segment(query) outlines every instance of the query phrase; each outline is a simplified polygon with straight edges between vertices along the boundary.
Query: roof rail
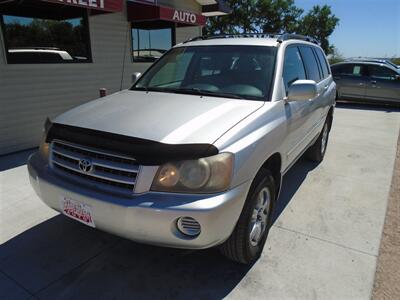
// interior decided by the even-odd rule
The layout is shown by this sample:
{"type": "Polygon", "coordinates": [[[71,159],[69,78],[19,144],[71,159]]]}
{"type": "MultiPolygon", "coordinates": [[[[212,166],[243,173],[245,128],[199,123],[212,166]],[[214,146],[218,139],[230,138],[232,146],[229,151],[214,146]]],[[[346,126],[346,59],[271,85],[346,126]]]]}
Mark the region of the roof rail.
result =
{"type": "Polygon", "coordinates": [[[311,37],[303,35],[296,34],[280,33],[244,33],[240,34],[221,34],[217,35],[199,36],[190,39],[184,42],[185,43],[202,40],[218,39],[227,38],[276,38],[277,42],[281,43],[284,41],[294,39],[306,41],[314,43],[318,45],[319,44],[317,40],[311,37]]]}
{"type": "Polygon", "coordinates": [[[280,43],[287,40],[291,40],[293,39],[307,41],[312,43],[319,44],[317,40],[316,39],[309,36],[302,35],[298,34],[290,34],[286,33],[284,34],[280,34],[282,35],[278,38],[278,42],[280,42],[280,43]]]}
{"type": "Polygon", "coordinates": [[[37,50],[60,50],[60,48],[54,47],[37,47],[39,46],[28,47],[24,46],[26,47],[13,47],[9,49],[12,50],[32,50],[30,49],[37,50]]]}

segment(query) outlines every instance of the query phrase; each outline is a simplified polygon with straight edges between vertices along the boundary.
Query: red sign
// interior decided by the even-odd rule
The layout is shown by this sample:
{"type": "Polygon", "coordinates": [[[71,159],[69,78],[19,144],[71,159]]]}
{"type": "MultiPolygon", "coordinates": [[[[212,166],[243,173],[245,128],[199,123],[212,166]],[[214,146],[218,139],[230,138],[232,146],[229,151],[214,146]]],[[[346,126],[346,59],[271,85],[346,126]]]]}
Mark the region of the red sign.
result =
{"type": "Polygon", "coordinates": [[[182,11],[168,8],[164,7],[161,7],[160,12],[160,19],[165,20],[169,20],[177,23],[181,23],[193,25],[197,25],[204,26],[206,22],[206,18],[204,16],[189,12],[182,11]]]}
{"type": "Polygon", "coordinates": [[[128,20],[134,22],[151,21],[158,20],[169,21],[180,24],[187,25],[204,26],[206,23],[206,17],[202,15],[191,12],[183,11],[167,7],[162,6],[152,5],[137,3],[129,1],[128,4],[128,20]]]}
{"type": "Polygon", "coordinates": [[[97,10],[112,12],[117,12],[122,11],[123,5],[123,0],[41,0],[43,1],[62,4],[75,6],[82,7],[90,9],[97,10]]]}

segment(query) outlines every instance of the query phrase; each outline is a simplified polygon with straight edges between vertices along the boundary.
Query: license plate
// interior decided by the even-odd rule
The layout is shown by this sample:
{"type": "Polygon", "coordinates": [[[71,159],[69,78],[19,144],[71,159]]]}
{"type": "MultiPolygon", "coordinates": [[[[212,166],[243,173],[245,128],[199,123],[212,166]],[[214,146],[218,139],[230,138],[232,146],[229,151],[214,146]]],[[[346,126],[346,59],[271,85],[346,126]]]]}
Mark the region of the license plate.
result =
{"type": "Polygon", "coordinates": [[[61,209],[63,214],[71,218],[84,224],[94,228],[95,226],[93,218],[92,210],[91,206],[81,202],[65,197],[61,197],[60,199],[61,209]]]}

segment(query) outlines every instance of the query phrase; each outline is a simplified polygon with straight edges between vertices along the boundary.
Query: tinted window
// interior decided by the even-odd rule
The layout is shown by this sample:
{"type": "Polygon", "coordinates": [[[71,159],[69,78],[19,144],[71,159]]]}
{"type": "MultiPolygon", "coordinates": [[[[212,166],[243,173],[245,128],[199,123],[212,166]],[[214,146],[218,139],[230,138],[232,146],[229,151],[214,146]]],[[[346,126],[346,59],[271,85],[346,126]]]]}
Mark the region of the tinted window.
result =
{"type": "Polygon", "coordinates": [[[286,90],[287,91],[291,84],[297,80],[302,79],[306,79],[306,76],[302,59],[299,51],[297,47],[290,47],[286,49],[284,65],[283,74],[283,78],[286,90]]]}
{"type": "Polygon", "coordinates": [[[238,96],[246,99],[263,100],[270,95],[270,91],[273,81],[273,74],[275,65],[276,53],[276,47],[240,46],[209,46],[205,47],[181,47],[173,49],[159,60],[142,76],[138,82],[132,89],[139,89],[154,90],[164,92],[187,93],[207,93],[215,96],[232,98],[232,96],[238,96]]]}
{"type": "Polygon", "coordinates": [[[153,62],[159,58],[173,46],[173,39],[172,41],[173,32],[172,28],[156,29],[146,29],[132,28],[133,57],[133,61],[149,62],[153,62]]]}
{"type": "Polygon", "coordinates": [[[362,76],[364,72],[363,73],[364,66],[357,64],[340,64],[342,65],[337,65],[332,67],[333,73],[336,75],[357,76],[362,76]]]}
{"type": "Polygon", "coordinates": [[[83,12],[81,17],[62,20],[55,20],[39,18],[24,17],[20,17],[9,15],[3,15],[3,31],[7,53],[7,57],[8,63],[16,63],[20,64],[29,63],[60,63],[83,62],[91,62],[91,58],[88,26],[86,16],[83,12]]]}
{"type": "Polygon", "coordinates": [[[327,61],[326,62],[325,56],[322,51],[322,50],[318,48],[314,48],[315,52],[316,53],[322,68],[323,76],[324,78],[328,77],[330,73],[327,61]]]}
{"type": "Polygon", "coordinates": [[[378,79],[383,79],[392,80],[396,79],[396,75],[398,75],[396,72],[386,67],[373,65],[369,65],[368,68],[368,70],[370,77],[378,79]]]}
{"type": "Polygon", "coordinates": [[[307,74],[307,78],[314,81],[318,82],[321,80],[320,75],[318,64],[311,48],[309,47],[301,46],[300,49],[301,54],[306,68],[307,74]]]}

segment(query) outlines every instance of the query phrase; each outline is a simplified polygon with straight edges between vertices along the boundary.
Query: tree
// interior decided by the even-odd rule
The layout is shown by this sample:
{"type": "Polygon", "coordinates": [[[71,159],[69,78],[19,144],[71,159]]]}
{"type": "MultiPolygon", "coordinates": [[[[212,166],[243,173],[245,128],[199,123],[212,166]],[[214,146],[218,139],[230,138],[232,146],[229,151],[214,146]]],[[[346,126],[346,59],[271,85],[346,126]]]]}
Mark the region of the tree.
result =
{"type": "Polygon", "coordinates": [[[344,56],[339,51],[336,47],[332,46],[331,47],[331,52],[328,56],[329,63],[332,65],[333,64],[341,62],[345,60],[344,56]]]}
{"type": "Polygon", "coordinates": [[[395,57],[391,59],[392,62],[397,65],[400,65],[400,58],[395,58],[395,57]]]}
{"type": "Polygon", "coordinates": [[[310,36],[316,38],[321,44],[321,46],[327,54],[333,53],[333,46],[330,45],[328,38],[333,32],[339,22],[339,20],[336,16],[332,14],[330,7],[326,5],[322,6],[317,5],[312,8],[299,22],[298,33],[310,36]]]}
{"type": "Polygon", "coordinates": [[[216,17],[208,19],[207,24],[204,30],[204,35],[223,34],[251,33],[252,32],[279,33],[283,32],[305,34],[313,37],[320,41],[323,49],[328,53],[332,53],[333,49],[328,39],[340,21],[336,16],[332,14],[330,7],[326,5],[322,6],[315,6],[307,13],[303,15],[304,11],[296,6],[293,0],[241,0],[237,1],[231,0],[227,0],[233,11],[230,15],[216,17]]]}
{"type": "Polygon", "coordinates": [[[282,32],[291,33],[295,33],[297,29],[298,25],[298,21],[304,10],[296,7],[293,0],[259,0],[255,8],[257,9],[257,18],[255,22],[262,32],[269,33],[278,33],[282,32]]]}
{"type": "Polygon", "coordinates": [[[241,0],[237,1],[233,0],[227,0],[228,4],[232,10],[231,14],[223,16],[219,16],[211,18],[208,18],[206,26],[203,31],[204,35],[221,34],[223,33],[228,34],[235,34],[249,32],[256,32],[256,25],[254,21],[257,17],[257,11],[254,9],[257,4],[258,0],[241,0]]]}

